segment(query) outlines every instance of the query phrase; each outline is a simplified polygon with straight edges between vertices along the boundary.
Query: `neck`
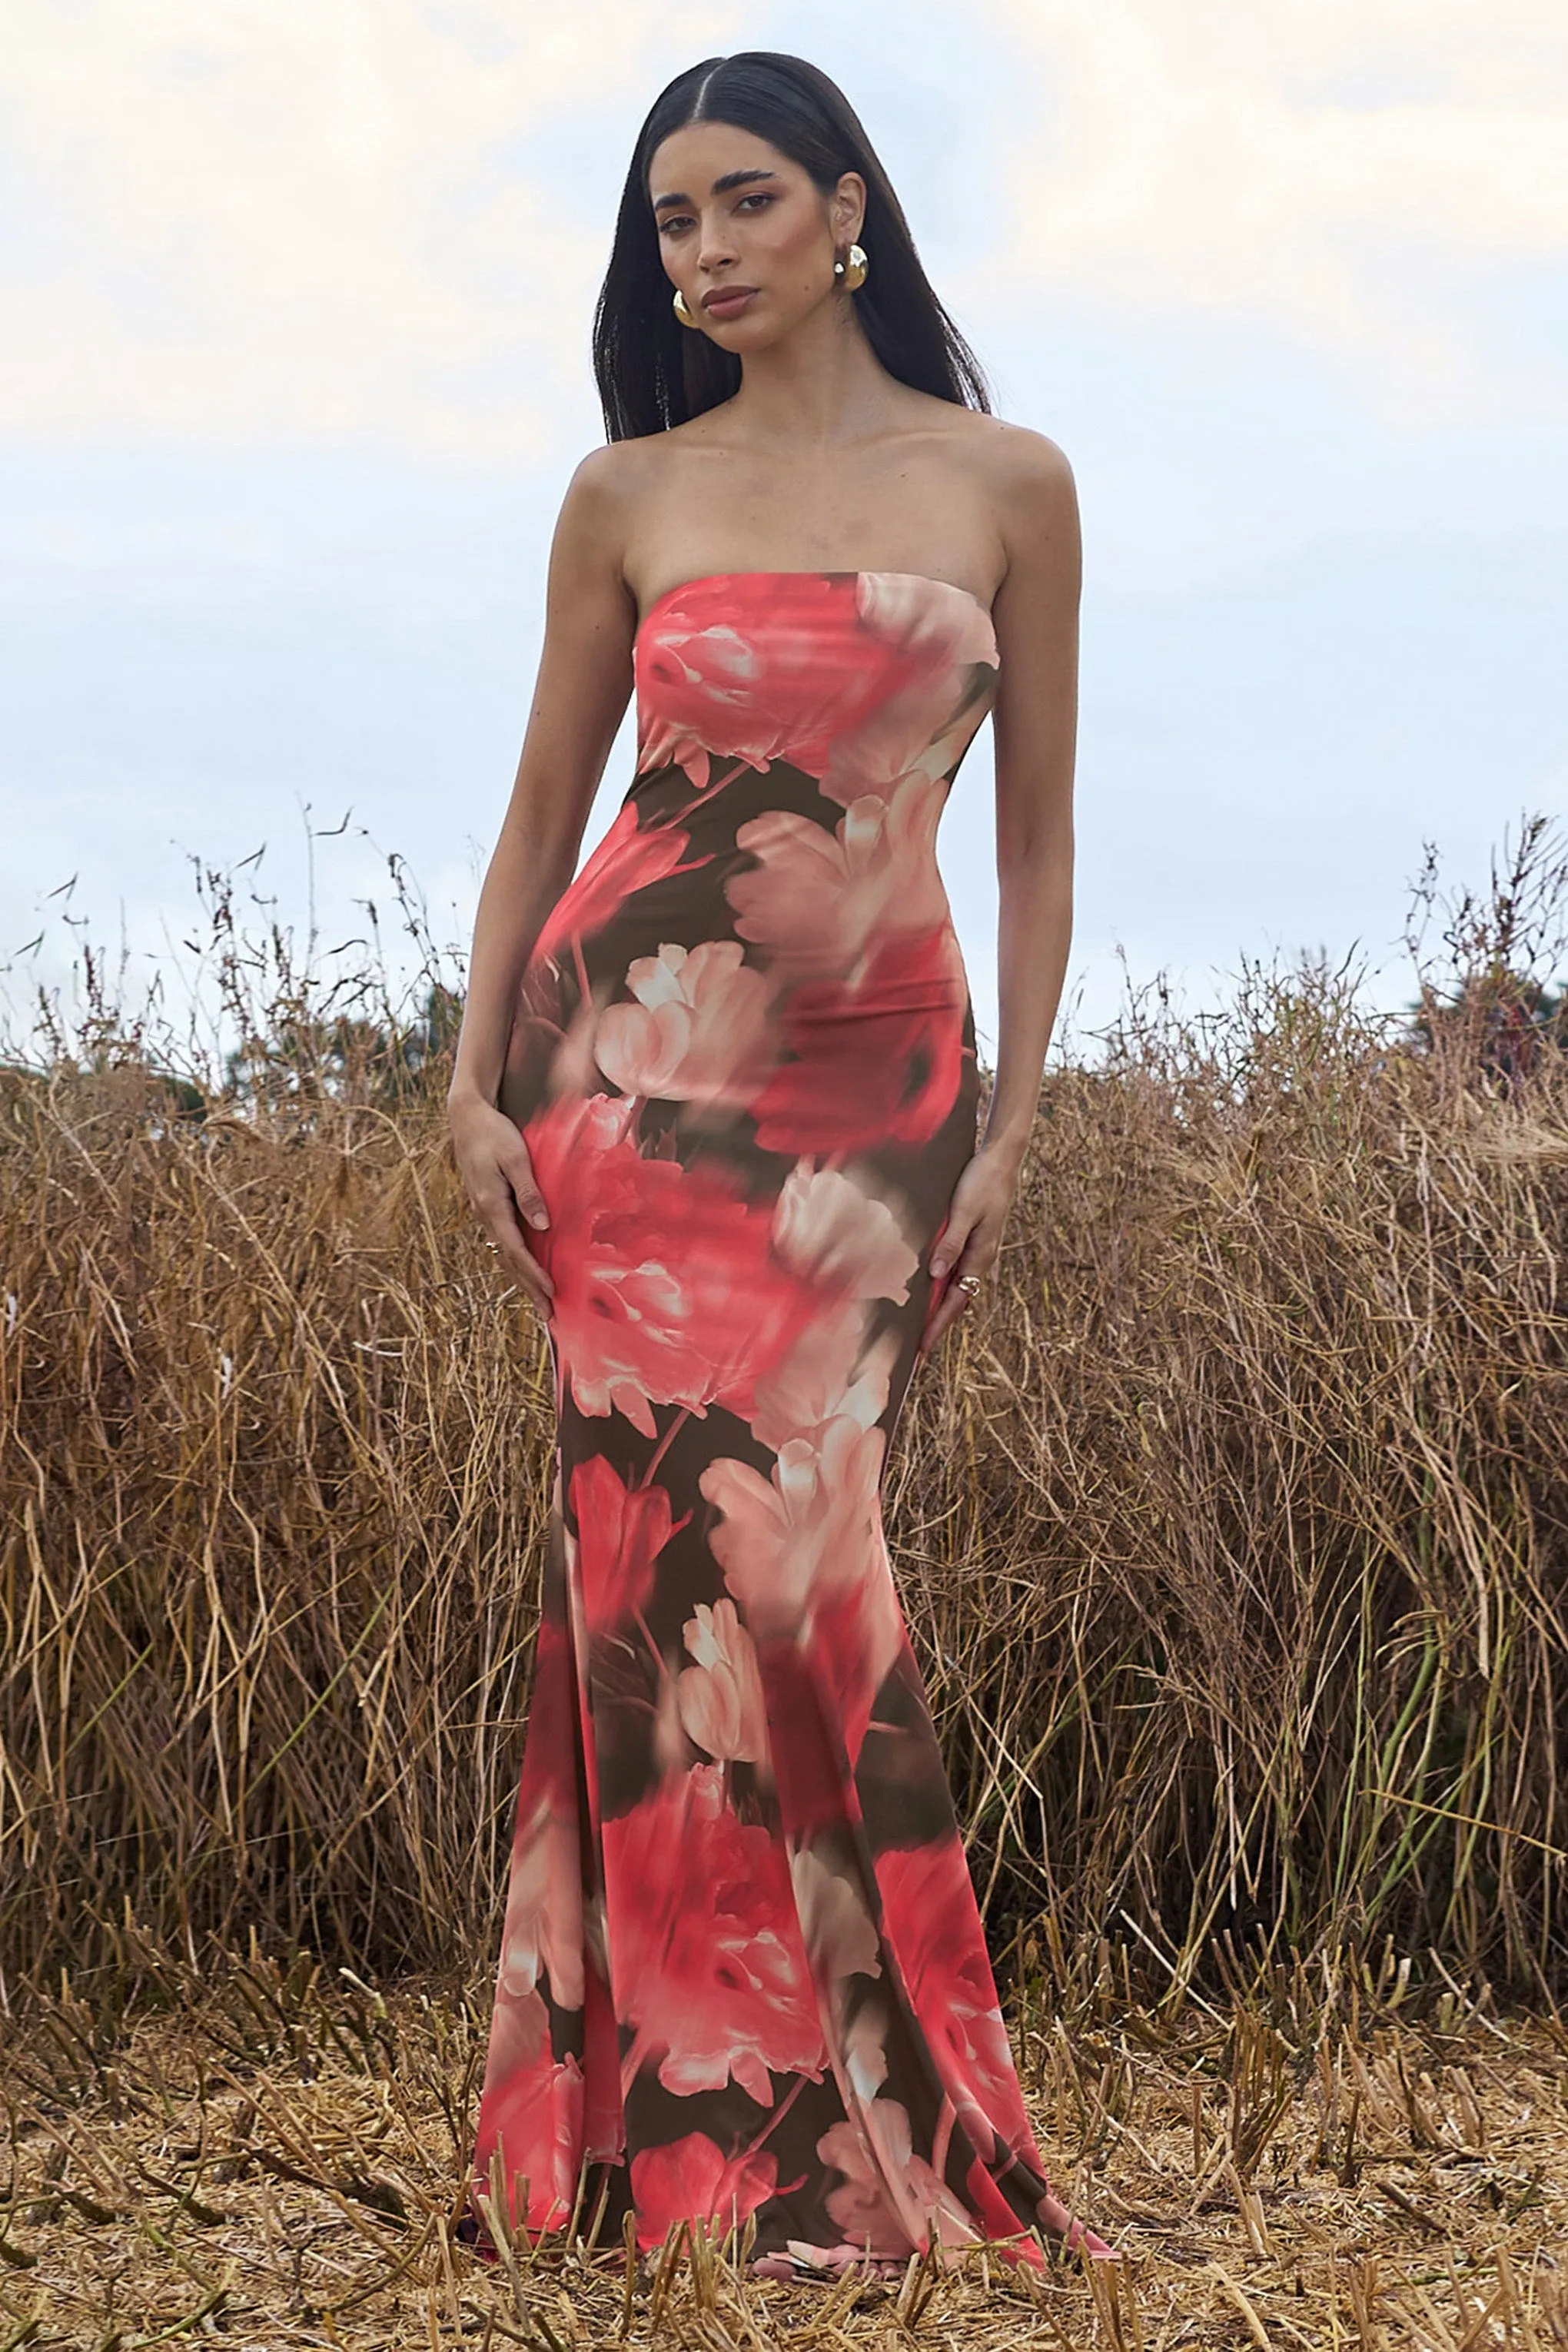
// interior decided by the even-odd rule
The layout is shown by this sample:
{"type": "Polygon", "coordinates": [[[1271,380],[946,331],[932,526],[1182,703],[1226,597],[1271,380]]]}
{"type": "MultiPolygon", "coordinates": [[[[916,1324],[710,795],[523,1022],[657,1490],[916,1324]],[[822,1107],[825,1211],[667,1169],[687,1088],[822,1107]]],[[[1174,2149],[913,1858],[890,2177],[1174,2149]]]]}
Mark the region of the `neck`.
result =
{"type": "Polygon", "coordinates": [[[732,432],[749,444],[803,456],[885,431],[892,419],[901,387],[877,358],[852,312],[855,294],[836,293],[818,305],[788,337],[742,359],[742,383],[723,411],[732,432]]]}

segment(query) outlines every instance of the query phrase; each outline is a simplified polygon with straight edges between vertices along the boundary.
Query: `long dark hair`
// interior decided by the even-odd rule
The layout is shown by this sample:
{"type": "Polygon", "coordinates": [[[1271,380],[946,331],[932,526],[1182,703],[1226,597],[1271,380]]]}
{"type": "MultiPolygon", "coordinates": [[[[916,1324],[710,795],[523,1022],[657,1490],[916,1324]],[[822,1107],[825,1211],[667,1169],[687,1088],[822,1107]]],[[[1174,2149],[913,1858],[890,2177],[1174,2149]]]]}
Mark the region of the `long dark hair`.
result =
{"type": "Polygon", "coordinates": [[[866,183],[866,209],[860,238],[870,266],[864,285],[851,296],[872,351],[891,375],[935,396],[991,414],[989,392],[979,362],[936,295],[921,264],[903,210],[856,113],[836,84],[810,62],[782,52],[749,51],[703,61],[673,79],[656,100],[641,128],[622,196],[612,252],[594,317],[593,360],[609,441],[647,435],[682,423],[734,395],[742,378],[740,358],[676,320],[649,199],[648,171],[660,142],[691,122],[715,120],[757,133],[805,169],[824,194],[832,194],[842,173],[854,170],[866,183]]]}

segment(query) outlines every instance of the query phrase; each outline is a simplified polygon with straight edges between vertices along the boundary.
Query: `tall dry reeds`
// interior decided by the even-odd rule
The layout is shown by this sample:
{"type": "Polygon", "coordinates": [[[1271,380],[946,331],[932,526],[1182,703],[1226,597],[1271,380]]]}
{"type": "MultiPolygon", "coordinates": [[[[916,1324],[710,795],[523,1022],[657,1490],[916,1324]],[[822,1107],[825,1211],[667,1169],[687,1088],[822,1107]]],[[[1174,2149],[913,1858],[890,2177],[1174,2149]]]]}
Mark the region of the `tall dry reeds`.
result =
{"type": "MultiPolygon", "coordinates": [[[[915,1381],[887,1494],[895,1559],[993,1921],[1059,1952],[1087,1934],[1131,1942],[1174,1989],[1256,1948],[1387,1946],[1426,1969],[1559,1991],[1563,1979],[1563,1686],[1568,1612],[1568,1062],[1544,1021],[1500,1064],[1497,1007],[1521,968],[1517,929],[1508,955],[1426,978],[1419,1022],[1370,1017],[1346,971],[1247,969],[1219,1014],[1185,1021],[1152,992],[1134,1001],[1097,1054],[1052,1069],[1004,1257],[985,1304],[915,1381]]],[[[331,987],[291,964],[286,933],[247,942],[220,887],[212,928],[228,1047],[215,1076],[107,1001],[99,971],[74,1030],[42,1007],[37,1049],[0,1073],[4,1658],[0,1672],[0,1999],[14,2003],[59,1973],[129,1985],[149,1947],[300,1941],[362,1973],[468,1960],[494,1944],[523,1711],[552,1430],[543,1347],[479,1245],[447,1152],[442,1102],[457,989],[426,963],[412,1015],[355,975],[331,987]]],[[[1563,876],[1537,824],[1513,896],[1562,908],[1563,876]]]]}

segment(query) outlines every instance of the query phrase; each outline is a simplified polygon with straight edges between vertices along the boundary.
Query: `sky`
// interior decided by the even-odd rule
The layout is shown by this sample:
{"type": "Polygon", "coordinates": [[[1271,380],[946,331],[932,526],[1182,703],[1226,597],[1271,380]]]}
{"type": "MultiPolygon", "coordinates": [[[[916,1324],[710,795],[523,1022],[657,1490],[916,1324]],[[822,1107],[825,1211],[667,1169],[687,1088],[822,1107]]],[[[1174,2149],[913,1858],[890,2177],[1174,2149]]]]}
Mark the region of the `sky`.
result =
{"type": "MultiPolygon", "coordinates": [[[[566,479],[604,430],[589,362],[590,320],[637,129],[659,89],[690,63],[748,47],[792,50],[839,80],[898,188],[928,273],[987,368],[1001,414],[1051,436],[1073,464],[1085,533],[1075,919],[1058,1050],[1111,1022],[1128,989],[1157,979],[1194,1008],[1222,1000],[1241,961],[1317,952],[1363,967],[1370,1000],[1397,1006],[1413,993],[1405,919],[1427,841],[1454,881],[1477,884],[1524,813],[1568,814],[1568,16],[1540,0],[867,0],[841,6],[519,0],[22,0],[0,53],[0,1004],[71,987],[83,937],[124,954],[129,993],[185,954],[198,869],[238,868],[273,919],[334,947],[386,900],[388,856],[405,862],[438,939],[466,951],[479,886],[510,793],[537,659],[546,553],[566,479]]],[[[956,781],[940,845],[984,1046],[994,1038],[996,906],[988,727],[956,781]]],[[[589,851],[632,781],[630,709],[584,839],[589,851]]]]}

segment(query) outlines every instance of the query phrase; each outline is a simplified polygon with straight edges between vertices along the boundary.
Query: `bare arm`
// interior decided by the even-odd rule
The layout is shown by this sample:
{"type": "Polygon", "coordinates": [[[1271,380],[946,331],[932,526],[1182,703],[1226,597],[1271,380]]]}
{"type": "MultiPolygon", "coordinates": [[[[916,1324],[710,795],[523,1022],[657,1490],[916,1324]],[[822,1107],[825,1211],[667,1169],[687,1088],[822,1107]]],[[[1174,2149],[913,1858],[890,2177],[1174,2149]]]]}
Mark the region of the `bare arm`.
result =
{"type": "Polygon", "coordinates": [[[454,1148],[471,1204],[499,1251],[535,1302],[543,1307],[553,1286],[527,1248],[521,1216],[540,1226],[547,1223],[521,1134],[496,1106],[521,973],[545,920],[572,879],[592,802],[630,695],[635,615],[621,572],[623,477],[612,448],[584,458],[568,485],[554,533],[548,569],[544,641],[515,782],[479,898],[464,1013],[447,1102],[454,1148]]]}
{"type": "MultiPolygon", "coordinates": [[[[993,608],[1001,665],[994,712],[998,881],[998,1028],[995,1077],[984,1139],[954,1192],[948,1223],[931,1259],[932,1272],[986,1276],[994,1262],[1036,1114],[1046,1054],[1060,1002],[1071,935],[1073,854],[1072,793],[1075,761],[1081,546],[1075,486],[1067,458],[1045,436],[1027,434],[1007,488],[1007,571],[993,608]]],[[[950,1285],[934,1311],[924,1339],[928,1349],[963,1308],[964,1295],[950,1285]]]]}
{"type": "Polygon", "coordinates": [[[1072,793],[1077,727],[1078,629],[1081,562],[1076,493],[1067,460],[1047,443],[1030,470],[1026,515],[997,604],[995,617],[1001,668],[993,720],[995,753],[999,1011],[995,1080],[984,1136],[984,1149],[1020,1168],[1037,1109],[1044,1062],[1060,999],[1071,936],[1073,858],[1072,793]]]}
{"type": "Polygon", "coordinates": [[[479,894],[468,988],[450,1092],[496,1102],[521,976],[539,931],[573,877],[590,807],[630,694],[633,618],[620,572],[619,504],[605,449],[580,463],[568,486],[555,529],[547,577],[545,628],[533,698],[512,792],[479,894]]]}

